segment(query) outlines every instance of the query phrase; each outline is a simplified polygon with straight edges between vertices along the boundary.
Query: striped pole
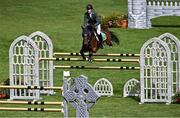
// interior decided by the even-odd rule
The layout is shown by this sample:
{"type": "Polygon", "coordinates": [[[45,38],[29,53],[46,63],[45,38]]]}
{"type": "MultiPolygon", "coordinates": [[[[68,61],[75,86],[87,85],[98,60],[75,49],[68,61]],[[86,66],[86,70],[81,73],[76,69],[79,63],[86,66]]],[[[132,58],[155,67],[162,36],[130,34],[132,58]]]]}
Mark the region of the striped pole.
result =
{"type": "Polygon", "coordinates": [[[121,67],[107,66],[100,66],[102,67],[96,66],[62,66],[57,65],[53,67],[55,68],[53,69],[98,69],[113,70],[138,70],[141,68],[139,67],[121,67]]]}
{"type": "MultiPolygon", "coordinates": [[[[139,54],[124,54],[116,53],[118,54],[114,53],[110,54],[104,54],[96,53],[92,55],[95,56],[109,56],[113,57],[117,56],[122,57],[138,57],[141,55],[139,54]]],[[[54,56],[81,56],[81,54],[79,53],[62,53],[56,52],[55,51],[54,56]]],[[[86,53],[85,52],[85,56],[88,56],[90,54],[86,53]]]]}
{"type": "Polygon", "coordinates": [[[20,86],[22,85],[18,86],[10,86],[0,85],[0,88],[9,89],[33,89],[46,90],[61,90],[62,92],[63,88],[64,87],[50,87],[36,86],[20,86]]]}
{"type": "MultiPolygon", "coordinates": [[[[96,59],[92,59],[92,61],[99,62],[139,62],[139,59],[98,59],[94,58],[96,59]]],[[[86,61],[84,59],[78,58],[42,58],[39,60],[44,60],[57,61],[86,61]]]]}
{"type": "Polygon", "coordinates": [[[51,108],[52,109],[48,108],[14,108],[10,107],[12,108],[8,107],[0,107],[0,110],[9,111],[39,111],[52,112],[59,112],[64,113],[63,109],[59,109],[51,108]]]}
{"type": "Polygon", "coordinates": [[[51,102],[37,101],[0,101],[0,104],[23,104],[36,105],[57,105],[64,106],[63,102],[51,102]]]}

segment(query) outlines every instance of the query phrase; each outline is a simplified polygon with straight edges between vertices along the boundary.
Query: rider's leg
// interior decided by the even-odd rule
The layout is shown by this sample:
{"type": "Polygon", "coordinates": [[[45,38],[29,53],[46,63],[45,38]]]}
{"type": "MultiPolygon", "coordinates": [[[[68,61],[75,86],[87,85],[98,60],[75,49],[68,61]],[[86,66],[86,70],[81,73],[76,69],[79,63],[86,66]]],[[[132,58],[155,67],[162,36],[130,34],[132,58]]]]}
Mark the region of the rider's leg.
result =
{"type": "Polygon", "coordinates": [[[101,34],[101,26],[100,23],[97,27],[97,32],[100,43],[100,47],[103,48],[103,40],[101,34]]]}
{"type": "Polygon", "coordinates": [[[101,33],[101,27],[100,23],[97,27],[97,34],[100,35],[101,33]]]}

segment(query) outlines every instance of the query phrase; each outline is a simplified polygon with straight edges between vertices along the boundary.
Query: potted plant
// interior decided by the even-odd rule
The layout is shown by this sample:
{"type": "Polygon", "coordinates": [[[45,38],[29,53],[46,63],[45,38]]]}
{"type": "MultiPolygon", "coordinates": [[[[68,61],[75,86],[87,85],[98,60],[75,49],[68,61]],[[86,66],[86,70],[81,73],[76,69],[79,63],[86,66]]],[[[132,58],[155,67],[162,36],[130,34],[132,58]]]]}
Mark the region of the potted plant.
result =
{"type": "Polygon", "coordinates": [[[104,17],[106,16],[101,15],[102,17],[101,16],[102,20],[101,18],[102,24],[102,25],[106,25],[111,28],[111,27],[116,28],[120,27],[121,25],[121,20],[125,18],[126,17],[123,17],[127,15],[120,13],[112,13],[111,15],[104,17]]]}
{"type": "Polygon", "coordinates": [[[121,21],[121,27],[124,29],[128,28],[127,27],[127,15],[123,15],[121,21]]]}
{"type": "Polygon", "coordinates": [[[2,99],[6,98],[6,94],[2,93],[0,93],[0,99],[2,99]]]}
{"type": "Polygon", "coordinates": [[[178,103],[180,103],[180,91],[178,92],[176,92],[174,96],[172,98],[173,102],[178,103]]]}

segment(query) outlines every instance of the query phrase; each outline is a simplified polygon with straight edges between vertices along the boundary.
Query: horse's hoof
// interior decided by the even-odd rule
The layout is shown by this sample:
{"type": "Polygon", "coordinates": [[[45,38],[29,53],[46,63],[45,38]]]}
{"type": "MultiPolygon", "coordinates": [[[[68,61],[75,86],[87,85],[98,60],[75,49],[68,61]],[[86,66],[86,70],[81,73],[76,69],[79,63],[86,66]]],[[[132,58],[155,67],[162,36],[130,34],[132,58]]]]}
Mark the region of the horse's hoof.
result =
{"type": "Polygon", "coordinates": [[[113,48],[111,45],[110,48],[113,48]]]}
{"type": "Polygon", "coordinates": [[[92,63],[93,60],[90,58],[86,58],[86,61],[88,61],[92,63]]]}
{"type": "Polygon", "coordinates": [[[89,61],[89,58],[86,57],[85,60],[88,61],[89,61]]]}
{"type": "Polygon", "coordinates": [[[94,61],[91,59],[87,60],[91,63],[94,61]]]}

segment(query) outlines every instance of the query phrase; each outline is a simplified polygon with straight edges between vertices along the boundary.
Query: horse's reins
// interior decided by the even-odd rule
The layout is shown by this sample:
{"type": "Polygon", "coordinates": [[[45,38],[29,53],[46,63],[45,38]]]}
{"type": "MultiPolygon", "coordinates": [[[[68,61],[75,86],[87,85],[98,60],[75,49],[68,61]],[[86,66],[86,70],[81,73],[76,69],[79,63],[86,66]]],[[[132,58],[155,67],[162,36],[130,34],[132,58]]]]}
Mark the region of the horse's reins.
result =
{"type": "Polygon", "coordinates": [[[99,40],[99,39],[96,32],[93,31],[93,33],[94,33],[97,40],[98,42],[99,40]]]}

